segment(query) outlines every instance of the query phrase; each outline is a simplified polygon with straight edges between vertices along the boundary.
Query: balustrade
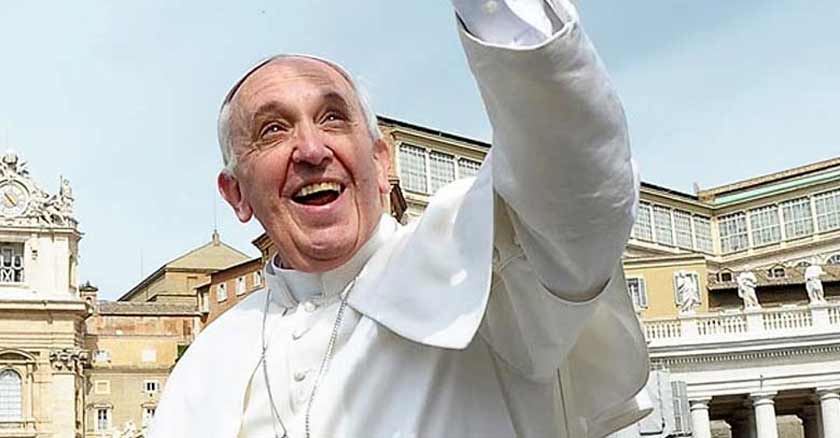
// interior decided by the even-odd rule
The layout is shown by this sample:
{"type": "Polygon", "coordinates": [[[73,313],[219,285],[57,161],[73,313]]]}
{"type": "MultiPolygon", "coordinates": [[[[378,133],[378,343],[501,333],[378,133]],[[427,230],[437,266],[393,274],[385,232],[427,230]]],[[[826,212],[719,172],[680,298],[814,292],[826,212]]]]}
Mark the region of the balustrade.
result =
{"type": "Polygon", "coordinates": [[[761,314],[765,331],[787,331],[799,329],[808,329],[813,327],[813,321],[812,314],[810,309],[792,308],[770,309],[761,314]]]}
{"type": "Polygon", "coordinates": [[[783,336],[792,334],[821,333],[828,331],[836,331],[840,334],[840,303],[828,303],[815,306],[804,305],[798,306],[785,306],[778,308],[768,308],[745,311],[731,311],[694,315],[683,315],[673,318],[657,318],[643,320],[644,331],[647,339],[654,345],[688,342],[721,342],[771,336],[783,336]]]}
{"type": "Polygon", "coordinates": [[[829,322],[832,325],[840,325],[840,307],[830,307],[826,310],[828,310],[828,314],[829,322]]]}

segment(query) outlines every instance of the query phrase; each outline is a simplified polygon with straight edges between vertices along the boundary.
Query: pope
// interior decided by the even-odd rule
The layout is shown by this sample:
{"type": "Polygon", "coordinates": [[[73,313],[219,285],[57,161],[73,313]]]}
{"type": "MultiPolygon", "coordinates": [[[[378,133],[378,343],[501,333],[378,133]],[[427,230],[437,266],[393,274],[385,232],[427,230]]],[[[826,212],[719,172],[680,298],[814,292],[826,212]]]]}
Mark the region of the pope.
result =
{"type": "Polygon", "coordinates": [[[637,210],[639,180],[631,158],[623,108],[570,0],[453,0],[459,35],[493,128],[492,148],[477,176],[439,189],[420,218],[404,227],[384,212],[392,156],[371,109],[349,73],[338,64],[308,55],[273,56],[248,71],[227,94],[220,112],[218,129],[224,164],[217,187],[240,221],[258,220],[278,251],[265,267],[266,287],[224,314],[198,337],[171,374],[149,433],[152,438],[471,437],[604,437],[637,421],[651,410],[642,392],[649,372],[644,340],[625,286],[620,259],[637,210]]]}

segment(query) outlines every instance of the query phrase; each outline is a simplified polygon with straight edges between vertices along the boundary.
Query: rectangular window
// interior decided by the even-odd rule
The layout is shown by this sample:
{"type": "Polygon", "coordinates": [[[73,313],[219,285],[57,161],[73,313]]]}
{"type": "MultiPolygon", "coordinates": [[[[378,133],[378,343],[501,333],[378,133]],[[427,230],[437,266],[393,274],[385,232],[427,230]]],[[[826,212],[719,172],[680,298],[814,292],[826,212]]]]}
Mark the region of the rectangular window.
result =
{"type": "Polygon", "coordinates": [[[97,418],[96,419],[96,431],[108,431],[111,427],[111,408],[97,408],[96,411],[97,418]]]}
{"type": "Polygon", "coordinates": [[[220,302],[225,301],[227,298],[227,292],[226,283],[219,283],[217,287],[217,301],[220,302]]]}
{"type": "Polygon", "coordinates": [[[790,239],[809,235],[813,233],[813,220],[810,200],[807,197],[785,202],[781,204],[785,229],[786,238],[790,239]]]}
{"type": "Polygon", "coordinates": [[[644,202],[640,203],[635,223],[632,232],[632,237],[639,240],[653,241],[653,239],[651,209],[650,205],[644,202]]]}
{"type": "Polygon", "coordinates": [[[259,288],[262,284],[262,271],[258,270],[253,273],[253,278],[254,286],[259,288]]]}
{"type": "Polygon", "coordinates": [[[769,206],[765,207],[759,208],[750,211],[749,213],[753,242],[753,246],[760,246],[781,241],[781,228],[779,222],[778,208],[775,206],[769,206]]]}
{"type": "Polygon", "coordinates": [[[655,236],[657,242],[666,245],[673,245],[674,241],[671,218],[671,211],[669,208],[658,206],[654,206],[653,210],[654,214],[655,236]]]}
{"type": "Polygon", "coordinates": [[[840,228],[840,190],[821,194],[814,197],[814,201],[816,213],[817,228],[819,232],[825,232],[840,228]]]}
{"type": "Polygon", "coordinates": [[[711,231],[711,222],[709,218],[700,216],[694,216],[693,218],[695,238],[696,249],[703,252],[710,253],[714,253],[714,248],[711,231]]]}
{"type": "Polygon", "coordinates": [[[475,176],[477,174],[481,164],[480,162],[474,160],[463,158],[458,159],[458,178],[466,178],[475,176]]]}
{"type": "Polygon", "coordinates": [[[674,412],[674,431],[681,436],[690,436],[692,431],[691,424],[691,419],[690,406],[687,394],[687,384],[683,381],[671,381],[672,392],[672,396],[674,412]]]}
{"type": "Polygon", "coordinates": [[[428,193],[427,180],[426,155],[426,150],[420,147],[407,144],[401,144],[399,150],[399,164],[401,185],[404,190],[420,193],[428,193]]]}
{"type": "Polygon", "coordinates": [[[245,277],[238,277],[236,281],[236,295],[243,295],[246,291],[246,286],[245,277]]]}
{"type": "Polygon", "coordinates": [[[0,283],[22,283],[24,280],[23,257],[24,247],[23,243],[0,243],[0,283]]]}
{"type": "Polygon", "coordinates": [[[110,394],[110,381],[103,380],[99,380],[94,382],[94,390],[95,394],[102,395],[106,395],[110,394]]]}
{"type": "Polygon", "coordinates": [[[429,156],[430,160],[430,173],[431,193],[435,192],[439,189],[455,180],[455,160],[453,156],[435,151],[431,151],[429,156]]]}
{"type": "Polygon", "coordinates": [[[628,292],[630,295],[634,304],[637,308],[644,309],[648,307],[648,303],[645,283],[644,279],[639,277],[626,278],[628,292]]]}
{"type": "Polygon", "coordinates": [[[148,427],[151,423],[155,414],[156,408],[154,407],[144,407],[143,410],[142,423],[144,427],[148,427]]]}
{"type": "Polygon", "coordinates": [[[674,210],[673,215],[675,236],[676,238],[676,245],[681,248],[690,249],[694,249],[692,230],[691,214],[690,213],[678,210],[674,210]]]}
{"type": "Polygon", "coordinates": [[[146,380],[143,385],[144,389],[145,392],[149,394],[154,394],[158,392],[160,388],[160,384],[158,380],[146,380]]]}
{"type": "Polygon", "coordinates": [[[206,288],[200,292],[198,297],[199,303],[199,310],[204,313],[209,313],[209,292],[206,288]]]}
{"type": "Polygon", "coordinates": [[[721,250],[724,254],[742,250],[748,248],[748,242],[746,218],[745,213],[741,212],[719,218],[721,250]]]}

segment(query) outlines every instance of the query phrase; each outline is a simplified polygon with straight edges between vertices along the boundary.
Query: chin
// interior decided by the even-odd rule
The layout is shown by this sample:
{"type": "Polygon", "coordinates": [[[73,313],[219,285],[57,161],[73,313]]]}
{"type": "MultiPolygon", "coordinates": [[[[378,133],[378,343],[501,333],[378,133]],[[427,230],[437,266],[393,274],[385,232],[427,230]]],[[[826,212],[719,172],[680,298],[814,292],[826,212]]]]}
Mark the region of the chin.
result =
{"type": "Polygon", "coordinates": [[[336,268],[350,260],[357,250],[357,236],[344,236],[344,238],[335,238],[342,234],[340,229],[319,230],[315,235],[311,235],[307,236],[308,242],[298,247],[302,250],[299,256],[304,262],[308,266],[319,271],[324,271],[336,268]]]}

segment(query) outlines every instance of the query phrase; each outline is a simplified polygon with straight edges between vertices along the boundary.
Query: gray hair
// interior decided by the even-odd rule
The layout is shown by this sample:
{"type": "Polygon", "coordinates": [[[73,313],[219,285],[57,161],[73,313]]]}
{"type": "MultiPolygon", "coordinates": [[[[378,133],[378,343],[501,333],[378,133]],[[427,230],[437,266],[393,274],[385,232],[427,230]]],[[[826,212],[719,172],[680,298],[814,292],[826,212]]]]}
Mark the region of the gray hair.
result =
{"type": "Polygon", "coordinates": [[[232,149],[231,126],[231,103],[237,92],[246,79],[263,67],[279,59],[296,57],[310,59],[323,63],[333,68],[348,81],[358,100],[369,134],[374,141],[380,140],[383,136],[377,122],[377,117],[370,104],[365,91],[345,68],[334,62],[316,56],[292,54],[283,54],[270,57],[257,64],[241,77],[228,92],[223,102],[219,113],[217,131],[225,170],[232,172],[237,163],[237,158],[232,149]]]}

